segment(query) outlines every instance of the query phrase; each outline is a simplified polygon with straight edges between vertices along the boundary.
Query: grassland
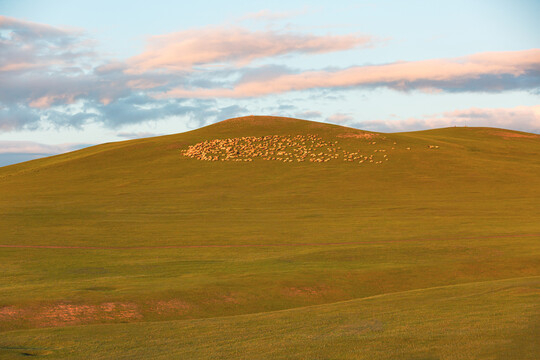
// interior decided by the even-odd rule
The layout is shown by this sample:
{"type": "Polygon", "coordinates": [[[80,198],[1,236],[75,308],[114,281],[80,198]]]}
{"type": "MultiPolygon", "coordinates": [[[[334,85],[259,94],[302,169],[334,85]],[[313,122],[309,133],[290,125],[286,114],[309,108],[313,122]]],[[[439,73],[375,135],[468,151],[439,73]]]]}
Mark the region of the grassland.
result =
{"type": "Polygon", "coordinates": [[[0,168],[0,245],[13,246],[0,248],[0,357],[17,358],[25,353],[54,358],[147,358],[273,358],[460,359],[537,358],[540,353],[533,340],[539,334],[540,214],[540,138],[531,134],[488,128],[450,128],[411,133],[375,134],[347,128],[292,119],[251,117],[234,119],[183,134],[100,145],[67,154],[0,168]],[[206,140],[249,137],[303,135],[315,135],[349,153],[386,154],[389,160],[377,163],[338,160],[321,163],[253,160],[249,162],[202,161],[182,155],[181,151],[206,140]]]}
{"type": "Polygon", "coordinates": [[[540,345],[537,340],[540,277],[534,277],[424,289],[394,293],[337,303],[264,313],[206,319],[108,325],[93,325],[43,330],[17,331],[7,333],[9,341],[0,340],[0,353],[23,357],[23,354],[49,355],[59,359],[85,359],[90,356],[96,359],[255,359],[445,359],[536,359],[540,345]]]}

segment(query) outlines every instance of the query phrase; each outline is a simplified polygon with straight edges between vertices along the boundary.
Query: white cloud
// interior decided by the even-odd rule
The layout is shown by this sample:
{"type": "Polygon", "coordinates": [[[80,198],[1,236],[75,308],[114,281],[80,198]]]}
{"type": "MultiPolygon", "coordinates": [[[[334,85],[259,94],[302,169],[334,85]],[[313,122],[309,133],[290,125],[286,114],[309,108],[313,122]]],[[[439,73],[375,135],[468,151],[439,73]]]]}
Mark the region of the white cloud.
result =
{"type": "Polygon", "coordinates": [[[334,123],[348,123],[352,121],[353,121],[354,118],[349,114],[341,113],[335,113],[327,118],[328,121],[334,123]]]}
{"type": "Polygon", "coordinates": [[[130,139],[135,139],[151,137],[162,135],[163,134],[156,134],[148,132],[120,132],[115,135],[121,138],[130,139]]]}
{"type": "Polygon", "coordinates": [[[90,145],[87,144],[79,144],[69,143],[63,144],[51,145],[28,141],[0,141],[0,154],[44,154],[46,155],[63,153],[83,148],[90,145]]]}
{"type": "Polygon", "coordinates": [[[305,111],[303,112],[299,112],[295,114],[296,117],[302,119],[317,119],[322,117],[322,113],[319,111],[305,111]]]}

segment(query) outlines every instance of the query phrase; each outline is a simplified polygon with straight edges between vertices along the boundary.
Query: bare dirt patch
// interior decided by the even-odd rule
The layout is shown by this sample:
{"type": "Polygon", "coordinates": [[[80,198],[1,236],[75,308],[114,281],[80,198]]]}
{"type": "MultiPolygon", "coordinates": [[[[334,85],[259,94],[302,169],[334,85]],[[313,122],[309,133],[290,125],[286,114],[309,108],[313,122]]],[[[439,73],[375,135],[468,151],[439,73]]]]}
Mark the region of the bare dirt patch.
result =
{"type": "Polygon", "coordinates": [[[93,304],[74,304],[64,303],[51,305],[33,306],[22,308],[11,306],[0,308],[0,322],[18,322],[31,323],[38,327],[49,327],[84,324],[95,323],[106,321],[130,321],[143,318],[136,304],[131,303],[109,302],[95,305],[93,304]]]}
{"type": "Polygon", "coordinates": [[[309,287],[289,287],[284,290],[285,294],[289,295],[290,296],[315,296],[320,295],[321,291],[320,289],[309,287]]]}
{"type": "Polygon", "coordinates": [[[15,318],[19,316],[22,312],[22,310],[13,306],[8,306],[0,308],[0,321],[15,318]]]}
{"type": "Polygon", "coordinates": [[[371,139],[380,137],[380,134],[370,133],[344,133],[342,134],[338,134],[337,137],[342,138],[356,138],[371,139]]]}
{"type": "Polygon", "coordinates": [[[38,319],[46,324],[57,325],[84,323],[94,319],[97,317],[97,310],[95,306],[85,305],[62,304],[42,309],[36,319],[38,319]]]}

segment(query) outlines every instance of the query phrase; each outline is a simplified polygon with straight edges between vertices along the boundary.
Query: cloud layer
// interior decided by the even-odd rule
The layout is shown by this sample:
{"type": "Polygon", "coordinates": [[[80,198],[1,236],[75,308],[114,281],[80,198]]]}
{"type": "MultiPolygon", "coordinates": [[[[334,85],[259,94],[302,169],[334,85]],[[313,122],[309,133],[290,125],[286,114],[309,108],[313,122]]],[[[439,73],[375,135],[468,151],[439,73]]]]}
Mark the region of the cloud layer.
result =
{"type": "Polygon", "coordinates": [[[306,34],[296,34],[271,31],[250,31],[246,29],[237,27],[213,27],[184,31],[170,34],[151,37],[145,52],[128,60],[130,71],[142,72],[157,69],[180,70],[184,71],[196,66],[233,63],[241,66],[246,65],[257,59],[267,58],[294,53],[318,54],[346,50],[359,46],[371,46],[372,38],[368,36],[347,35],[333,36],[318,36],[306,34]]]}
{"type": "Polygon", "coordinates": [[[386,87],[398,90],[419,90],[431,92],[448,91],[471,91],[496,92],[514,89],[530,89],[540,87],[540,48],[521,51],[480,53],[464,57],[447,59],[438,59],[367,66],[357,66],[335,71],[313,71],[281,75],[269,80],[241,82],[231,88],[205,89],[176,89],[165,92],[166,97],[188,96],[203,98],[214,98],[218,97],[235,98],[254,97],[287,92],[326,88],[339,89],[357,87],[386,87]]]}
{"type": "Polygon", "coordinates": [[[510,129],[514,129],[529,132],[540,133],[540,105],[536,106],[520,106],[512,108],[475,108],[456,110],[435,114],[431,114],[418,118],[411,118],[400,120],[380,120],[351,123],[347,125],[363,129],[387,132],[393,132],[410,131],[435,128],[458,126],[491,127],[510,129]]]}
{"type": "Polygon", "coordinates": [[[80,149],[88,145],[80,144],[67,144],[51,145],[43,144],[35,142],[27,141],[0,141],[0,154],[41,154],[45,155],[52,154],[56,154],[80,149]]]}
{"type": "Polygon", "coordinates": [[[67,144],[51,145],[28,141],[0,141],[0,167],[9,165],[21,162],[58,154],[76,150],[89,146],[91,144],[67,144]]]}
{"type": "MultiPolygon", "coordinates": [[[[540,86],[540,49],[502,52],[485,52],[462,57],[395,62],[386,64],[359,65],[346,68],[305,70],[271,63],[278,57],[300,54],[311,56],[372,46],[375,42],[371,36],[353,34],[324,36],[275,30],[255,31],[240,27],[207,27],[151,37],[144,52],[127,59],[109,59],[95,51],[94,44],[82,30],[61,28],[0,16],[0,132],[38,129],[42,126],[83,128],[86,124],[97,123],[110,128],[183,116],[193,120],[199,125],[253,112],[238,103],[236,99],[263,98],[290,92],[384,87],[399,91],[448,92],[489,92],[498,93],[510,90],[539,90],[540,86]]],[[[444,124],[449,119],[456,121],[475,114],[471,111],[466,114],[444,114],[431,120],[417,119],[415,124],[444,124]]],[[[313,109],[306,117],[325,118],[330,121],[351,122],[350,114],[322,114],[313,109]]],[[[536,117],[522,109],[513,115],[502,112],[502,117],[530,117],[529,126],[536,126],[536,117]]],[[[499,120],[494,114],[485,118],[497,125],[499,120]]],[[[272,13],[261,13],[252,16],[279,16],[272,13]]],[[[285,111],[282,103],[277,110],[285,111]]]]}

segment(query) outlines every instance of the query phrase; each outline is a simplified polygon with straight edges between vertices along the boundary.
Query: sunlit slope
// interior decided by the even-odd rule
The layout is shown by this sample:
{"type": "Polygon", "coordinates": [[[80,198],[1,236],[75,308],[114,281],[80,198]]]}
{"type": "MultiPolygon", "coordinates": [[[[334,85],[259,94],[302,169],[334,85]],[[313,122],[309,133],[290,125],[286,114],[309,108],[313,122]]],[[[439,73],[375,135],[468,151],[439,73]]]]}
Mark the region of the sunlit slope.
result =
{"type": "MultiPolygon", "coordinates": [[[[184,320],[267,312],[426,288],[540,275],[540,156],[540,144],[537,135],[487,128],[452,128],[401,134],[379,134],[325,124],[282,118],[250,117],[230,120],[183,134],[106,144],[63,155],[0,168],[0,332],[22,329],[125,322],[141,323],[177,319],[184,320]],[[200,149],[218,161],[200,161],[200,149]]],[[[320,329],[332,330],[331,322],[320,329]]],[[[6,345],[15,334],[10,331],[6,345]]]]}
{"type": "Polygon", "coordinates": [[[385,239],[410,239],[420,237],[446,238],[465,236],[534,232],[540,230],[534,214],[539,211],[540,185],[540,138],[534,135],[490,128],[451,128],[412,133],[374,134],[338,126],[293,119],[265,117],[249,117],[229,120],[187,133],[101,145],[58,156],[0,168],[1,244],[119,246],[205,244],[316,243],[367,241],[385,239]],[[377,161],[383,161],[381,149],[389,160],[379,163],[334,160],[325,163],[268,161],[257,159],[251,162],[201,161],[184,156],[180,151],[205,140],[273,135],[299,135],[314,134],[346,151],[374,155],[377,161]]]}
{"type": "Polygon", "coordinates": [[[31,356],[60,359],[87,359],[90,355],[94,359],[301,359],[399,359],[407,360],[434,359],[509,359],[532,360],[540,356],[539,331],[540,282],[538,276],[424,289],[387,294],[344,302],[273,312],[207,319],[129,324],[101,325],[6,332],[0,340],[0,357],[15,359],[31,356]]]}

